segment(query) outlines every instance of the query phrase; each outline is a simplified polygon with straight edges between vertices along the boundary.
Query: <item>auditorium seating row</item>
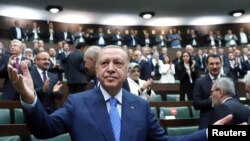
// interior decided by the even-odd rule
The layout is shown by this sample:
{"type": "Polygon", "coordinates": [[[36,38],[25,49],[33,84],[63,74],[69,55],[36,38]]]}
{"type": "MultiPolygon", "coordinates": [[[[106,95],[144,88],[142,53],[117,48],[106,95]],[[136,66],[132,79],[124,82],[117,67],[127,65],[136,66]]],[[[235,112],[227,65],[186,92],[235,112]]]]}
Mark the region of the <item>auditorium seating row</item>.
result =
{"type": "MultiPolygon", "coordinates": [[[[0,137],[10,136],[14,135],[18,135],[21,139],[22,141],[26,141],[26,140],[30,141],[32,138],[32,141],[34,140],[34,137],[30,135],[30,133],[26,126],[24,122],[22,111],[20,107],[20,102],[18,101],[0,101],[0,111],[3,111],[5,114],[0,113],[0,137]]],[[[160,120],[160,124],[165,128],[169,135],[185,134],[194,131],[199,128],[197,128],[198,119],[196,118],[189,118],[194,116],[193,115],[189,113],[190,117],[188,118],[180,118],[165,120],[167,119],[158,119],[160,120]]],[[[158,118],[158,114],[157,109],[161,107],[190,107],[192,104],[192,102],[184,101],[182,102],[150,102],[150,105],[152,109],[156,109],[156,112],[154,112],[158,118]]],[[[182,114],[182,111],[178,111],[177,114],[182,114]]],[[[187,113],[186,111],[183,113],[187,113]]],[[[63,136],[67,136],[69,135],[65,135],[63,136]]],[[[51,141],[53,140],[48,140],[51,141]]]]}

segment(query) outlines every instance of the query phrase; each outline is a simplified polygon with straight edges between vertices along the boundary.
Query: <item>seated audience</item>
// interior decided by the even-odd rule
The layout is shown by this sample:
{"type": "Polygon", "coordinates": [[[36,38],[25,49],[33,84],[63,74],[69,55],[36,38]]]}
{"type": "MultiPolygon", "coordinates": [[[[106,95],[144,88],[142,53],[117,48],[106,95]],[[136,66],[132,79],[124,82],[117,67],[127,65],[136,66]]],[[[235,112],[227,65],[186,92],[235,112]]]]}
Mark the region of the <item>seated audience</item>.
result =
{"type": "Polygon", "coordinates": [[[166,83],[175,83],[175,76],[174,78],[175,72],[175,65],[171,63],[173,62],[171,61],[169,56],[165,56],[164,59],[164,61],[159,60],[159,72],[161,75],[160,81],[166,83]]]}
{"type": "Polygon", "coordinates": [[[152,97],[155,96],[155,92],[149,87],[152,85],[152,79],[149,79],[146,81],[139,78],[140,76],[140,69],[138,64],[136,63],[130,63],[129,68],[129,77],[127,78],[130,89],[130,92],[147,100],[152,97]]]}

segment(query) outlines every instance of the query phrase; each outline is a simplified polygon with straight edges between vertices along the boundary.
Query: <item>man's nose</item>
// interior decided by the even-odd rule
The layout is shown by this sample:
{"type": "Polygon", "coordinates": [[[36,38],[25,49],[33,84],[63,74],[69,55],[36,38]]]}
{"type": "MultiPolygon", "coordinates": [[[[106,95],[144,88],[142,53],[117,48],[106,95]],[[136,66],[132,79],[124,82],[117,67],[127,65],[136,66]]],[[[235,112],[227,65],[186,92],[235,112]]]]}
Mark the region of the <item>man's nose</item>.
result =
{"type": "Polygon", "coordinates": [[[108,71],[114,71],[115,67],[114,63],[110,62],[112,63],[109,63],[107,67],[108,67],[108,71]]]}

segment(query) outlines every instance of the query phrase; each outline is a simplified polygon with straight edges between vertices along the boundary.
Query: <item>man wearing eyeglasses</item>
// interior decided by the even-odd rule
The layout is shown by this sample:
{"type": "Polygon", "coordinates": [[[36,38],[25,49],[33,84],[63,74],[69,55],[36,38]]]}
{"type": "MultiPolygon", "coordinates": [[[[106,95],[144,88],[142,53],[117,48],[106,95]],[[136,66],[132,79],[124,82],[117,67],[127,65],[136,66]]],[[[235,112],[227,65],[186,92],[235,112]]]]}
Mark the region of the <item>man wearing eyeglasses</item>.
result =
{"type": "Polygon", "coordinates": [[[211,117],[211,122],[216,121],[222,117],[226,116],[225,115],[231,114],[233,115],[233,119],[227,124],[233,125],[242,124],[240,123],[247,122],[249,117],[250,117],[250,110],[246,107],[236,98],[235,97],[235,88],[234,83],[231,79],[227,78],[219,78],[221,79],[217,79],[212,86],[211,91],[211,96],[212,106],[214,109],[213,113],[211,117]]]}

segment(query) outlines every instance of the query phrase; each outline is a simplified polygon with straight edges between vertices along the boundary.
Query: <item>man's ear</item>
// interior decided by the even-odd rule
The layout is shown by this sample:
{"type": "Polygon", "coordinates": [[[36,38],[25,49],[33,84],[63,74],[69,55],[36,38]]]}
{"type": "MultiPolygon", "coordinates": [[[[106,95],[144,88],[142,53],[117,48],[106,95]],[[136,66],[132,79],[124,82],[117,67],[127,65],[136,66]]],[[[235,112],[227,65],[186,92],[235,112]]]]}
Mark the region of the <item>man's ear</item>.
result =
{"type": "Polygon", "coordinates": [[[224,95],[224,90],[220,89],[219,97],[222,98],[224,95]]]}

